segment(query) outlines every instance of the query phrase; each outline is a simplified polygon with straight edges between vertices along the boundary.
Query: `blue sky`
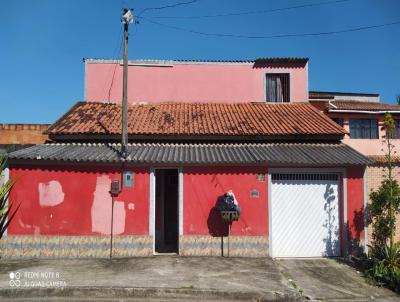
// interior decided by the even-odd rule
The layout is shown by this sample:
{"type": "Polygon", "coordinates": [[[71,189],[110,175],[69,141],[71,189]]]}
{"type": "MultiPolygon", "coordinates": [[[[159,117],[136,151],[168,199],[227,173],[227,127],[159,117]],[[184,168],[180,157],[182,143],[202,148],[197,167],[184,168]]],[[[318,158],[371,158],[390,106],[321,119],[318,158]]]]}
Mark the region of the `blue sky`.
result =
{"type": "MultiPolygon", "coordinates": [[[[81,58],[109,58],[120,57],[121,31],[120,15],[123,7],[132,7],[138,14],[143,8],[163,6],[190,0],[152,0],[148,1],[112,0],[0,0],[0,102],[1,106],[0,123],[51,123],[76,102],[83,99],[84,66],[81,58]]],[[[394,103],[396,95],[400,93],[400,24],[380,28],[341,34],[312,37],[296,37],[276,39],[249,39],[210,37],[175,30],[142,20],[139,25],[131,26],[129,58],[176,59],[253,59],[259,57],[309,57],[309,89],[314,90],[380,93],[382,101],[394,103]]],[[[326,0],[248,0],[244,1],[222,0],[200,0],[192,4],[161,10],[149,10],[143,13],[143,17],[172,26],[210,33],[267,36],[272,35],[325,32],[400,21],[400,0],[351,0],[323,5],[266,13],[194,19],[168,19],[159,17],[185,17],[267,10],[330,1],[326,0]]]]}

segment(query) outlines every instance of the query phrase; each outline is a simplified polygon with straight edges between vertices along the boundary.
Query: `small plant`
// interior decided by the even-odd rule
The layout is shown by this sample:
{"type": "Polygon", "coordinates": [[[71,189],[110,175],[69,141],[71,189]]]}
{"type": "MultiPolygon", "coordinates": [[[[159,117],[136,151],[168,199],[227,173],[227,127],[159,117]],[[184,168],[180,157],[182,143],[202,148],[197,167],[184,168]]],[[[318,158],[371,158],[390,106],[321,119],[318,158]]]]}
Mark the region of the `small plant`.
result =
{"type": "Polygon", "coordinates": [[[393,290],[400,293],[400,243],[396,243],[391,247],[386,244],[382,246],[375,246],[371,247],[371,253],[373,256],[371,259],[371,264],[370,268],[366,272],[367,276],[374,280],[378,285],[384,285],[393,290]]]}
{"type": "MultiPolygon", "coordinates": [[[[10,180],[4,181],[3,178],[0,178],[0,237],[1,239],[6,230],[9,224],[15,215],[19,207],[10,215],[13,204],[8,198],[10,192],[15,183],[15,180],[10,180]]],[[[0,176],[2,176],[7,164],[7,159],[5,155],[0,155],[0,176]]]]}

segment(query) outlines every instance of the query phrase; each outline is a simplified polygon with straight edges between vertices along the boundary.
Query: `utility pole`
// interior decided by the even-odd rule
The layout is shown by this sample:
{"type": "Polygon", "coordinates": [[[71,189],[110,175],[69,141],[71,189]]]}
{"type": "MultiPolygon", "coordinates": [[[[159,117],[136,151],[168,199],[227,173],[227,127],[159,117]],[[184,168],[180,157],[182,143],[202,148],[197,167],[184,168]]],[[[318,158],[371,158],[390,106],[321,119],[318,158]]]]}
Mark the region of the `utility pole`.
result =
{"type": "Polygon", "coordinates": [[[129,24],[133,23],[134,19],[131,9],[124,8],[123,11],[122,21],[124,28],[124,38],[123,36],[124,41],[123,62],[123,84],[122,107],[122,145],[121,149],[122,157],[126,158],[127,154],[128,132],[128,104],[127,100],[128,96],[128,40],[128,30],[129,24]]]}
{"type": "MultiPolygon", "coordinates": [[[[128,30],[129,24],[133,23],[133,15],[130,9],[123,9],[122,21],[124,28],[124,39],[123,62],[123,84],[122,107],[122,137],[121,154],[124,160],[127,156],[128,130],[128,105],[127,98],[128,86],[127,88],[128,78],[128,30]]],[[[118,180],[114,180],[116,181],[112,181],[111,190],[112,199],[111,216],[110,248],[110,258],[112,258],[113,244],[113,235],[114,213],[114,197],[118,195],[120,191],[120,184],[118,180]]],[[[122,174],[124,171],[124,161],[122,164],[122,174]]]]}

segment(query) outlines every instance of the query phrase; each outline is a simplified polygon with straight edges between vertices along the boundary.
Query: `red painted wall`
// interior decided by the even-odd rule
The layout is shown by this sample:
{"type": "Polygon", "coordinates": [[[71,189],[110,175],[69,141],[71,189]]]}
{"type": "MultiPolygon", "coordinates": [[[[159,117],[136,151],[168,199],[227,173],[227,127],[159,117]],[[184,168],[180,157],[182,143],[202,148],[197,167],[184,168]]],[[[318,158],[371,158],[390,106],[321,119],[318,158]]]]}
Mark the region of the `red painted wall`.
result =
{"type": "MultiPolygon", "coordinates": [[[[59,167],[50,169],[26,168],[14,168],[10,168],[10,177],[19,178],[9,198],[22,205],[8,229],[8,234],[63,235],[86,235],[107,234],[111,219],[110,208],[109,181],[121,178],[118,170],[102,167],[84,169],[59,167]],[[94,213],[93,209],[96,198],[100,208],[94,213]],[[97,219],[97,226],[93,223],[97,219]]],[[[268,236],[267,184],[267,167],[185,167],[184,172],[184,235],[206,235],[219,236],[227,233],[226,225],[222,223],[218,213],[213,209],[219,196],[232,189],[242,209],[242,214],[239,221],[232,223],[232,235],[259,236],[268,236]],[[253,188],[259,191],[259,198],[250,198],[250,192],[253,188]],[[265,173],[265,182],[257,181],[256,173],[265,173]]],[[[116,199],[114,230],[116,234],[135,235],[148,235],[149,217],[149,174],[147,168],[131,168],[134,173],[134,188],[124,190],[116,199]]],[[[347,196],[349,239],[364,239],[364,193],[363,178],[364,168],[347,168],[347,196]]]]}
{"type": "Polygon", "coordinates": [[[268,235],[267,188],[267,168],[263,167],[191,167],[184,169],[184,234],[189,235],[209,235],[218,236],[227,232],[226,226],[222,223],[218,213],[213,208],[217,202],[217,198],[229,190],[233,190],[236,197],[242,210],[240,220],[232,224],[231,235],[262,236],[268,235]],[[256,180],[256,173],[265,173],[265,181],[261,182],[256,180]],[[249,192],[254,189],[259,190],[259,198],[251,198],[249,192]]]}
{"type": "MultiPolygon", "coordinates": [[[[10,177],[18,180],[10,195],[10,199],[21,206],[8,229],[8,234],[63,235],[88,235],[109,234],[111,223],[111,198],[108,192],[111,180],[120,179],[120,171],[103,167],[80,169],[60,167],[56,168],[47,169],[43,168],[10,168],[10,177]]],[[[149,200],[149,175],[146,168],[134,168],[130,171],[135,172],[134,179],[134,189],[126,188],[115,200],[114,230],[115,234],[136,235],[148,234],[149,200]]]]}
{"type": "Polygon", "coordinates": [[[353,240],[364,239],[364,185],[363,180],[364,172],[364,168],[356,167],[348,167],[347,170],[347,198],[348,220],[348,230],[349,240],[353,240]]]}

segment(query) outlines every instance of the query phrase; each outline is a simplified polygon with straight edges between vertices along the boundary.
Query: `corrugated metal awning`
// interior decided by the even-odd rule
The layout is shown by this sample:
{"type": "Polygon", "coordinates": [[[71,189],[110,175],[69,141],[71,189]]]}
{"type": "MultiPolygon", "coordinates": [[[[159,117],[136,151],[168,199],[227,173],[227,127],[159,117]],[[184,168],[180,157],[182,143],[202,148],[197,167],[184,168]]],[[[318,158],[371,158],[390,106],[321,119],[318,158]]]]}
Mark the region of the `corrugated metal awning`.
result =
{"type": "Polygon", "coordinates": [[[9,158],[14,161],[27,160],[38,163],[45,161],[95,163],[119,163],[124,161],[134,164],[173,164],[196,165],[249,165],[258,164],[276,166],[331,166],[366,165],[370,163],[369,159],[350,147],[344,144],[286,143],[252,144],[209,144],[147,143],[129,144],[127,160],[123,160],[120,155],[121,144],[82,144],[74,143],[62,144],[58,143],[38,145],[10,153],[9,158]]]}

